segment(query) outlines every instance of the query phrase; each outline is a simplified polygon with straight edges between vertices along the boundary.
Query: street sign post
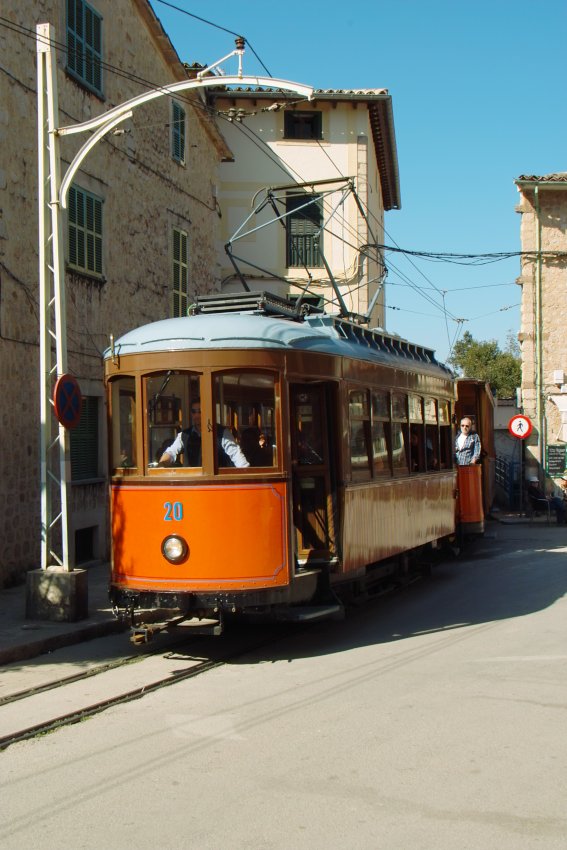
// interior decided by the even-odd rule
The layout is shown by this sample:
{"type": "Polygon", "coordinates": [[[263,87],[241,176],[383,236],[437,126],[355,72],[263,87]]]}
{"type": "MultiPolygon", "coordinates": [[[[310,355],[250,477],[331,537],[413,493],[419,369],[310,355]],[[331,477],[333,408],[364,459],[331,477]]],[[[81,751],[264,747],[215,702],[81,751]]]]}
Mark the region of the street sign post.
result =
{"type": "MultiPolygon", "coordinates": [[[[508,430],[513,437],[523,440],[530,436],[533,430],[533,425],[529,417],[523,414],[518,414],[511,418],[508,424],[508,430]]],[[[520,479],[519,483],[520,493],[520,513],[522,512],[523,502],[523,478],[524,474],[523,467],[523,446],[521,446],[520,453],[520,479]]]]}

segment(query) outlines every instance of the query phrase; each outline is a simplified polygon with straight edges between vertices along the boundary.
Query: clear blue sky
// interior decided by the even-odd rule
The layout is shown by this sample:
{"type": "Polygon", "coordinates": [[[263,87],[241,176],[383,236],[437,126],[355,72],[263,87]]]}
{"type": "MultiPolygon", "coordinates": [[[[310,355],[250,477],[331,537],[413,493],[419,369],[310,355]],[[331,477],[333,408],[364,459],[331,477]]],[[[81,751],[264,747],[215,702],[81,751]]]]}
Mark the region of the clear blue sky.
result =
{"type": "MultiPolygon", "coordinates": [[[[244,60],[244,74],[265,74],[254,52],[272,75],[322,88],[387,88],[392,96],[399,161],[402,209],[385,214],[389,242],[412,251],[475,254],[520,251],[520,217],[514,210],[519,198],[513,180],[522,174],[542,174],[567,170],[566,48],[567,10],[566,0],[478,0],[473,4],[458,0],[379,0],[267,3],[256,0],[207,3],[172,0],[171,4],[245,37],[249,45],[244,60]]],[[[514,282],[520,273],[519,257],[475,267],[388,255],[387,328],[411,340],[434,348],[443,361],[460,327],[480,340],[495,339],[504,347],[508,335],[519,330],[520,288],[514,282]],[[441,303],[441,297],[432,287],[446,291],[445,304],[452,315],[467,320],[461,327],[409,286],[406,279],[441,303]]],[[[173,9],[156,0],[150,0],[182,61],[209,64],[229,53],[234,48],[234,36],[173,9]]],[[[225,72],[234,74],[237,65],[228,63],[225,72]]]]}

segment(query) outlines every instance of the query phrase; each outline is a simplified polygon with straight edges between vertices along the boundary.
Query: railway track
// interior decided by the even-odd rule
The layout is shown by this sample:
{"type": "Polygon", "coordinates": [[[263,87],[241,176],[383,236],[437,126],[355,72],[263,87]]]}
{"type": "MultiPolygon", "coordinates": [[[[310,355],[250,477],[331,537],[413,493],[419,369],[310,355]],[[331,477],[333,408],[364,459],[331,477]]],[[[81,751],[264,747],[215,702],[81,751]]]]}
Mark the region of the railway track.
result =
{"type": "MultiPolygon", "coordinates": [[[[33,685],[0,698],[0,752],[16,742],[35,738],[65,726],[80,722],[112,707],[139,699],[148,694],[197,676],[228,663],[241,656],[274,644],[290,635],[309,630],[310,625],[303,623],[288,623],[284,626],[254,626],[252,630],[236,631],[221,638],[204,639],[203,643],[197,645],[190,634],[168,637],[166,650],[158,645],[150,649],[146,644],[144,654],[136,653],[92,666],[79,672],[33,685]],[[196,657],[195,649],[206,649],[206,657],[196,657]],[[183,653],[183,649],[189,647],[191,652],[183,653]]],[[[421,581],[427,569],[394,582],[385,581],[358,598],[349,600],[354,607],[360,607],[377,598],[407,589],[409,585],[421,581]]]]}
{"type": "MultiPolygon", "coordinates": [[[[15,743],[43,735],[65,726],[80,722],[112,707],[139,699],[148,694],[197,676],[231,661],[247,653],[275,643],[282,638],[282,629],[263,629],[261,633],[238,635],[228,646],[228,641],[207,643],[207,657],[196,657],[196,653],[180,651],[189,646],[194,650],[195,645],[188,636],[169,644],[165,651],[159,649],[143,655],[132,655],[91,667],[85,670],[12,693],[0,698],[0,751],[15,743]]],[[[286,635],[299,630],[296,625],[286,630],[286,635]]]]}

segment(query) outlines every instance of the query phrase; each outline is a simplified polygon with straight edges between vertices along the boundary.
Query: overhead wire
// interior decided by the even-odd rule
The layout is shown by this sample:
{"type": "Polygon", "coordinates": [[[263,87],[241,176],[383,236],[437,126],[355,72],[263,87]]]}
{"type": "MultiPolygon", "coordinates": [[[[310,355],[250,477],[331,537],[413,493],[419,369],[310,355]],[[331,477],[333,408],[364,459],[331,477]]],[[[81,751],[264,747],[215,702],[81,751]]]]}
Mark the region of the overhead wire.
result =
{"type": "MultiPolygon", "coordinates": [[[[413,289],[438,309],[445,317],[457,322],[461,330],[463,320],[451,314],[446,308],[444,302],[445,293],[459,290],[441,290],[417,267],[410,258],[414,257],[433,262],[450,262],[463,265],[483,265],[518,256],[535,256],[534,252],[503,252],[480,254],[459,254],[447,252],[415,251],[401,248],[385,229],[383,223],[373,212],[363,205],[368,215],[375,220],[394,245],[376,244],[372,246],[381,259],[381,252],[399,253],[406,257],[417,272],[442,296],[443,306],[424,294],[424,289],[413,282],[390,262],[388,265],[413,289]]],[[[266,142],[262,139],[248,126],[239,121],[231,121],[237,127],[289,177],[293,171],[297,182],[305,182],[300,174],[288,163],[283,165],[280,158],[274,156],[266,142]]],[[[160,88],[160,85],[101,60],[101,69],[151,88],[160,88]]],[[[163,5],[239,38],[240,34],[163,0],[155,0],[163,5]]],[[[36,31],[0,16],[0,26],[36,40],[36,31]]],[[[190,105],[226,120],[226,116],[197,100],[176,96],[176,99],[184,101],[190,105]]],[[[321,149],[335,168],[338,174],[346,180],[341,170],[325,148],[319,143],[321,149]]],[[[354,238],[358,235],[345,216],[337,216],[354,238]]],[[[55,49],[68,52],[67,44],[52,39],[52,45],[55,49]]],[[[247,46],[256,57],[268,75],[271,74],[250,43],[246,41],[247,46]]],[[[344,239],[344,244],[358,251],[361,247],[344,239]]],[[[565,256],[564,252],[544,252],[552,256],[565,256]]],[[[496,312],[516,306],[512,305],[496,312]]]]}
{"type": "MultiPolygon", "coordinates": [[[[193,18],[236,37],[243,37],[241,32],[238,33],[186,10],[165,0],[154,0],[154,2],[159,3],[164,6],[168,7],[185,15],[193,18]]],[[[246,44],[254,55],[262,67],[271,78],[273,76],[250,43],[246,37],[246,44]]]]}

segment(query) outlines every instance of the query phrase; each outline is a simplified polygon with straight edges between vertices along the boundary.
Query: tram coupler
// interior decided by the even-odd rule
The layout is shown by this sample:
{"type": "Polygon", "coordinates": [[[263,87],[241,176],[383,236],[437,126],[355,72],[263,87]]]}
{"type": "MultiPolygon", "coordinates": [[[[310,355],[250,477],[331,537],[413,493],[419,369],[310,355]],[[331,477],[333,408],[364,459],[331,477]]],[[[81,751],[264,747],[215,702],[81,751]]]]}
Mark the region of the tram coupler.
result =
{"type": "Polygon", "coordinates": [[[141,624],[137,626],[132,625],[131,630],[130,641],[136,645],[141,645],[150,642],[156,634],[166,631],[171,627],[180,624],[186,618],[182,617],[178,617],[165,622],[150,624],[141,624]]]}
{"type": "Polygon", "coordinates": [[[151,623],[141,623],[137,625],[132,624],[131,629],[130,641],[136,645],[141,645],[150,642],[158,634],[172,630],[180,627],[185,628],[193,634],[217,636],[221,635],[223,631],[223,618],[219,615],[217,619],[208,619],[204,617],[192,617],[185,615],[180,615],[163,622],[151,623]]]}

